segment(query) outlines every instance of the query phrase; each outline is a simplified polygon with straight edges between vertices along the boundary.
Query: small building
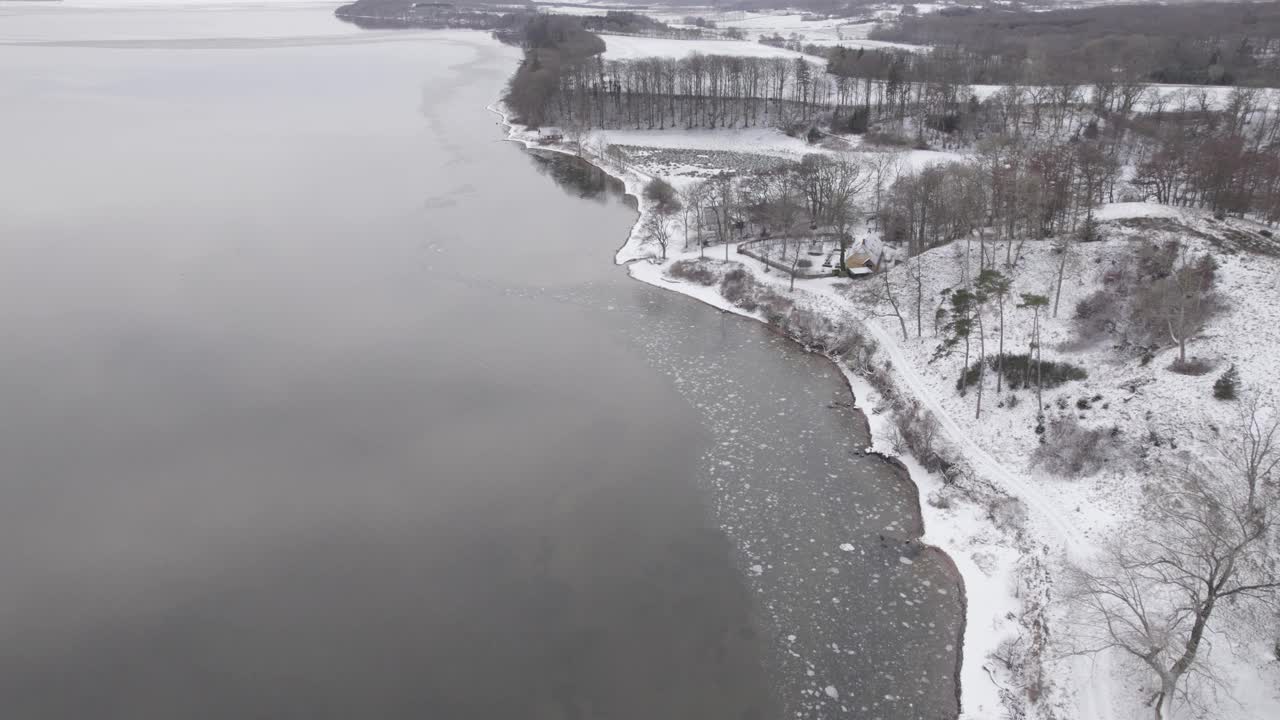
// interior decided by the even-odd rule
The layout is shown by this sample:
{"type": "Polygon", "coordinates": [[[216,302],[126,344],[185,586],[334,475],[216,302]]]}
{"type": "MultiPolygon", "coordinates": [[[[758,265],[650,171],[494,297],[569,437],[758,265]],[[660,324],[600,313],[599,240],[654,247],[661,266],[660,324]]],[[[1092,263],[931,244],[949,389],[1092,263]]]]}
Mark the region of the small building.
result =
{"type": "Polygon", "coordinates": [[[868,255],[853,253],[846,254],[845,265],[845,270],[850,276],[867,275],[874,273],[876,269],[875,259],[868,255]]]}

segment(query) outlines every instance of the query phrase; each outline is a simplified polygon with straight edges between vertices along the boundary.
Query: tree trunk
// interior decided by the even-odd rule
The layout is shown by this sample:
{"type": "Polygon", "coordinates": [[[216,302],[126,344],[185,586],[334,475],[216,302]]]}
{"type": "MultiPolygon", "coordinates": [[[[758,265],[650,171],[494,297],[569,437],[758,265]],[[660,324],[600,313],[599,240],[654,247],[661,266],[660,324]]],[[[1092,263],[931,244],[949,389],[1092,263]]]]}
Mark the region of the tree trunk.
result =
{"type": "Polygon", "coordinates": [[[1002,389],[1003,367],[1004,352],[1003,349],[1003,332],[1004,328],[1003,307],[1003,298],[1000,298],[999,305],[999,344],[997,370],[997,393],[1000,393],[1002,389]]]}
{"type": "Polygon", "coordinates": [[[882,268],[881,272],[885,288],[886,298],[890,304],[899,322],[904,341],[909,340],[909,335],[907,327],[889,283],[888,270],[882,268]]]}
{"type": "Polygon", "coordinates": [[[1041,368],[1041,361],[1044,356],[1041,351],[1041,342],[1039,342],[1039,306],[1036,310],[1036,343],[1036,414],[1043,413],[1044,409],[1044,400],[1041,368]]]}
{"type": "Polygon", "coordinates": [[[917,262],[916,282],[917,286],[916,303],[917,338],[922,337],[922,316],[923,294],[923,273],[921,256],[917,255],[917,262]]]}
{"type": "Polygon", "coordinates": [[[979,307],[977,314],[979,333],[979,361],[978,392],[975,418],[980,418],[981,414],[984,384],[985,386],[985,332],[982,319],[981,307],[979,307]]]}
{"type": "Polygon", "coordinates": [[[1064,239],[1062,250],[1062,256],[1059,264],[1056,282],[1056,286],[1053,310],[1053,317],[1057,317],[1065,267],[1070,245],[1070,239],[1064,239]]]}

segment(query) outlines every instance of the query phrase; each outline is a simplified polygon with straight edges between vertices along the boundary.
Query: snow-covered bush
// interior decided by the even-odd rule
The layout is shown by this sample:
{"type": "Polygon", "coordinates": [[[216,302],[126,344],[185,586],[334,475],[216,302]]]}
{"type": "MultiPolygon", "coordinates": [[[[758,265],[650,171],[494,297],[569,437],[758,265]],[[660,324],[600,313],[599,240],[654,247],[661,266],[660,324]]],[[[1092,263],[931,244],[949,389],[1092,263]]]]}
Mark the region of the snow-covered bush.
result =
{"type": "Polygon", "coordinates": [[[1074,415],[1065,415],[1051,419],[1043,436],[1043,441],[1032,454],[1032,462],[1053,474],[1074,478],[1092,475],[1117,456],[1120,445],[1118,429],[1084,428],[1074,415]]]}
{"type": "MultiPolygon", "coordinates": [[[[820,327],[810,327],[803,323],[794,328],[790,327],[793,305],[792,301],[766,288],[760,291],[757,298],[758,310],[767,323],[778,327],[807,347],[821,347],[817,345],[811,345],[810,341],[818,341],[824,333],[820,327]]],[[[809,322],[819,324],[826,319],[810,314],[809,322]]]]}
{"type": "Polygon", "coordinates": [[[913,144],[913,140],[904,136],[882,131],[868,132],[864,137],[864,144],[889,147],[909,147],[913,144]]]}
{"type": "Polygon", "coordinates": [[[954,463],[944,456],[939,439],[941,428],[933,414],[915,401],[895,405],[894,418],[894,441],[917,458],[928,471],[945,473],[954,463]]]}
{"type": "Polygon", "coordinates": [[[1066,350],[1081,350],[1099,343],[1117,331],[1123,319],[1126,300],[1112,289],[1103,289],[1094,292],[1079,300],[1074,309],[1072,327],[1074,337],[1064,345],[1066,350]]]}
{"type": "Polygon", "coordinates": [[[1168,369],[1173,372],[1184,375],[1195,376],[1199,376],[1207,374],[1214,368],[1214,364],[1210,361],[1202,358],[1197,358],[1193,357],[1185,360],[1177,359],[1170,364],[1168,369]]]}
{"type": "Polygon", "coordinates": [[[721,295],[733,305],[749,312],[756,310],[759,304],[757,300],[758,284],[752,274],[743,268],[739,267],[726,273],[721,280],[719,289],[721,295]]]}
{"type": "Polygon", "coordinates": [[[953,507],[953,503],[950,494],[944,491],[947,489],[945,487],[933,491],[928,494],[926,501],[930,506],[940,509],[949,509],[953,507]]]}
{"type": "Polygon", "coordinates": [[[999,528],[1015,532],[1022,527],[1026,520],[1027,512],[1024,503],[1016,498],[1005,496],[992,498],[987,504],[987,518],[999,528]]]}
{"type": "MultiPolygon", "coordinates": [[[[1035,388],[1038,382],[1043,389],[1051,389],[1070,381],[1087,379],[1088,373],[1082,368],[1064,361],[1043,360],[1038,362],[1028,354],[1004,354],[1002,363],[999,355],[993,355],[986,358],[987,365],[993,371],[999,368],[1011,390],[1016,390],[1022,387],[1035,388]]],[[[975,361],[957,382],[957,389],[977,384],[981,367],[975,361]]],[[[990,379],[995,378],[992,372],[990,379]]]]}
{"type": "Polygon", "coordinates": [[[844,360],[849,367],[859,374],[867,376],[875,370],[874,359],[878,349],[878,343],[854,327],[847,326],[840,329],[838,335],[833,341],[829,349],[831,354],[844,360]]]}
{"type": "Polygon", "coordinates": [[[831,322],[810,313],[810,317],[799,319],[794,327],[790,327],[793,305],[791,300],[760,284],[749,271],[741,267],[737,267],[724,274],[720,282],[719,290],[721,295],[736,307],[751,312],[760,312],[766,322],[779,328],[807,346],[814,340],[816,347],[826,346],[823,335],[832,331],[831,322]]]}
{"type": "MultiPolygon", "coordinates": [[[[829,352],[837,340],[838,332],[832,322],[825,317],[806,309],[793,309],[780,324],[783,330],[792,338],[807,348],[824,352],[829,352]]],[[[785,300],[784,298],[770,298],[770,301],[785,300]]],[[[766,318],[770,314],[766,310],[766,318]]]]}
{"type": "Polygon", "coordinates": [[[869,364],[868,368],[863,374],[868,383],[884,398],[891,400],[895,397],[897,392],[893,382],[891,373],[892,365],[887,359],[882,365],[869,364]]]}
{"type": "Polygon", "coordinates": [[[710,261],[699,259],[678,260],[671,264],[667,271],[671,277],[706,286],[716,283],[717,275],[710,265],[710,261]]]}

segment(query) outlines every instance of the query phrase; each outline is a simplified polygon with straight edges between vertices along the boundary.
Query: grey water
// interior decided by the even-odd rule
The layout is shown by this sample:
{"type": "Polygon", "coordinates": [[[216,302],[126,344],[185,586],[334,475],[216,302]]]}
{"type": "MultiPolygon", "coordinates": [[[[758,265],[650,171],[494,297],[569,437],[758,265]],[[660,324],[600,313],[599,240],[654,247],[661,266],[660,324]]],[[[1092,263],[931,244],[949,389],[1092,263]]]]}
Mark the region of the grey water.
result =
{"type": "Polygon", "coordinates": [[[635,217],[615,183],[572,160],[540,157],[506,141],[491,104],[519,56],[478,32],[362,33],[333,21],[330,4],[126,6],[23,3],[0,6],[0,691],[5,716],[25,719],[142,718],[954,718],[962,609],[958,579],[943,556],[920,545],[915,489],[899,470],[859,450],[868,443],[864,423],[835,367],[758,325],[631,279],[611,261],[635,217]]]}

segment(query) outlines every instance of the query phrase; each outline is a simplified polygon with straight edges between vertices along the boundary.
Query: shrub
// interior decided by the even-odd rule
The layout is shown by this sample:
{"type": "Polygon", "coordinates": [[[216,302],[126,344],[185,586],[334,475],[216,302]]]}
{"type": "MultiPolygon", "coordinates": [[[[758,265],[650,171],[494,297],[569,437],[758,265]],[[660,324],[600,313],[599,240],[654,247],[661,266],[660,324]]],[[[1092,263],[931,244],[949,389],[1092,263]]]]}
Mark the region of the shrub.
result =
{"type": "Polygon", "coordinates": [[[880,131],[869,132],[864,135],[864,144],[892,147],[909,147],[913,145],[913,140],[901,135],[880,131]]]}
{"type": "Polygon", "coordinates": [[[1124,300],[1111,290],[1097,290],[1076,303],[1073,316],[1073,338],[1068,345],[1077,349],[1091,346],[1099,342],[1109,335],[1115,333],[1122,318],[1125,305],[1124,300]]]}
{"type": "Polygon", "coordinates": [[[1193,376],[1200,376],[1206,374],[1212,370],[1214,366],[1210,361],[1198,358],[1191,358],[1187,360],[1174,360],[1168,367],[1169,370],[1178,374],[1193,376]]]}
{"type": "MultiPolygon", "coordinates": [[[[768,289],[764,289],[759,292],[756,302],[759,310],[767,323],[781,328],[790,335],[797,338],[803,345],[809,346],[805,340],[798,338],[789,326],[789,322],[792,312],[793,305],[790,300],[768,289]]],[[[815,323],[818,318],[814,317],[815,323]]]]}
{"type": "Polygon", "coordinates": [[[987,518],[999,528],[1007,530],[1015,530],[1024,526],[1027,518],[1025,505],[1020,500],[1010,497],[999,497],[991,500],[987,506],[987,518]]]}
{"type": "Polygon", "coordinates": [[[1116,456],[1119,445],[1118,439],[1119,433],[1118,427],[1109,430],[1084,428],[1074,416],[1068,415],[1051,420],[1043,436],[1043,441],[1032,454],[1032,462],[1055,474],[1067,477],[1084,477],[1095,473],[1116,456]]]}
{"type": "Polygon", "coordinates": [[[950,496],[943,492],[944,488],[931,492],[927,497],[926,502],[931,506],[940,509],[950,509],[953,505],[950,496]]]}
{"type": "Polygon", "coordinates": [[[837,337],[837,332],[831,321],[822,316],[805,309],[793,309],[785,318],[782,324],[784,331],[792,338],[809,349],[825,352],[829,352],[837,337]]]}
{"type": "Polygon", "coordinates": [[[1215,382],[1213,388],[1213,395],[1215,399],[1226,401],[1234,400],[1238,397],[1239,379],[1238,371],[1235,365],[1231,365],[1215,382]]]}
{"type": "Polygon", "coordinates": [[[681,206],[675,190],[670,184],[661,178],[655,177],[646,184],[643,193],[645,198],[655,203],[660,212],[669,213],[678,210],[681,206]]]}
{"type": "MultiPolygon", "coordinates": [[[[1005,354],[1003,358],[1002,373],[1012,389],[1020,387],[1035,387],[1037,378],[1037,364],[1029,354],[1005,354]]],[[[1052,389],[1070,381],[1087,379],[1088,373],[1082,368],[1063,361],[1044,360],[1039,365],[1040,380],[1044,389],[1052,389]]],[[[958,390],[977,383],[979,376],[979,364],[974,362],[956,383],[958,390]]],[[[989,369],[994,369],[1001,366],[999,354],[986,358],[989,369]]]]}
{"type": "Polygon", "coordinates": [[[896,389],[893,383],[891,372],[892,365],[888,360],[882,365],[869,367],[868,371],[864,375],[868,383],[884,398],[892,400],[896,395],[896,389]]]}
{"type": "Polygon", "coordinates": [[[1101,314],[1113,304],[1113,300],[1105,290],[1099,290],[1078,301],[1075,307],[1073,319],[1078,320],[1089,320],[1101,314]]]}
{"type": "Polygon", "coordinates": [[[860,374],[867,375],[874,371],[874,357],[878,349],[878,345],[874,339],[869,338],[853,327],[838,328],[828,350],[833,356],[843,359],[849,367],[860,374]]]}
{"type": "Polygon", "coordinates": [[[1181,247],[1176,241],[1171,241],[1162,245],[1154,244],[1142,245],[1136,253],[1139,277],[1157,280],[1170,275],[1178,257],[1181,247]]]}
{"type": "Polygon", "coordinates": [[[796,267],[800,269],[806,269],[812,267],[813,263],[810,259],[804,258],[800,258],[796,263],[796,267]]]}
{"type": "Polygon", "coordinates": [[[896,406],[894,415],[895,445],[900,444],[919,460],[926,470],[945,474],[954,464],[946,459],[940,451],[937,441],[941,426],[933,415],[914,401],[896,406]]]}
{"type": "Polygon", "coordinates": [[[809,129],[809,125],[802,121],[797,120],[785,123],[781,128],[785,135],[794,138],[798,138],[809,129]]]}
{"type": "Polygon", "coordinates": [[[756,298],[758,287],[754,277],[746,270],[740,267],[729,271],[721,279],[719,289],[722,296],[736,307],[749,311],[755,311],[759,306],[756,298]]]}
{"type": "Polygon", "coordinates": [[[668,276],[706,286],[713,285],[716,281],[716,274],[709,266],[708,260],[680,260],[671,264],[667,271],[668,276]]]}

